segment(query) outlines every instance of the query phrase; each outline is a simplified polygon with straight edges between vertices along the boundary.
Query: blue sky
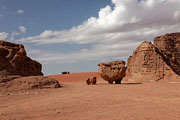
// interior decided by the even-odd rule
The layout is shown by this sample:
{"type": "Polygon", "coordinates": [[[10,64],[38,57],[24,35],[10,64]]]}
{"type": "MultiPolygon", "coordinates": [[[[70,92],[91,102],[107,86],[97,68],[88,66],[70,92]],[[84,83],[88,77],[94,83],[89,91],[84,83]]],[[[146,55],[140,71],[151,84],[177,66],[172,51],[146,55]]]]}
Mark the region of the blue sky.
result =
{"type": "Polygon", "coordinates": [[[167,33],[176,32],[180,31],[180,0],[145,0],[139,1],[133,0],[0,0],[0,39],[6,40],[11,42],[18,43],[25,45],[28,56],[38,61],[43,64],[43,71],[45,75],[62,73],[62,71],[79,72],[90,72],[97,71],[98,67],[97,64],[100,62],[115,60],[127,60],[128,56],[132,55],[133,50],[143,41],[152,41],[154,37],[167,33]]]}
{"type": "Polygon", "coordinates": [[[23,25],[27,27],[25,28],[28,28],[28,32],[26,36],[30,35],[34,35],[43,32],[45,29],[54,30],[68,29],[72,27],[80,24],[87,19],[92,16],[97,16],[98,14],[99,9],[107,5],[107,4],[111,4],[111,0],[90,0],[92,1],[86,0],[0,0],[0,5],[1,9],[0,13],[4,16],[0,23],[1,28],[0,32],[12,32],[12,31],[17,29],[19,25],[23,25]],[[22,14],[16,14],[17,10],[22,10],[25,12],[22,14]],[[8,28],[7,26],[8,23],[8,28]]]}

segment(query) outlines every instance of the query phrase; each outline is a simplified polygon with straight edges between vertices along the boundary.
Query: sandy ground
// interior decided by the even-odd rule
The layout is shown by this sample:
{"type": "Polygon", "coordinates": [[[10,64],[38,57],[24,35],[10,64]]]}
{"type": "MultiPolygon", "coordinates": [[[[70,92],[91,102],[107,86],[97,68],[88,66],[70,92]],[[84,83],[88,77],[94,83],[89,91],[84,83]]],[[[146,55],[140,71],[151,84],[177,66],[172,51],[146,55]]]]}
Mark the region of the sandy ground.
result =
{"type": "Polygon", "coordinates": [[[14,93],[4,94],[0,94],[0,120],[180,120],[180,83],[153,83],[135,84],[131,84],[111,85],[99,78],[97,73],[84,73],[84,76],[81,72],[77,74],[50,76],[55,77],[59,80],[63,87],[56,89],[47,89],[37,90],[25,91],[14,93]],[[96,76],[97,74],[98,80],[96,85],[86,85],[85,78],[91,76],[96,76]]]}

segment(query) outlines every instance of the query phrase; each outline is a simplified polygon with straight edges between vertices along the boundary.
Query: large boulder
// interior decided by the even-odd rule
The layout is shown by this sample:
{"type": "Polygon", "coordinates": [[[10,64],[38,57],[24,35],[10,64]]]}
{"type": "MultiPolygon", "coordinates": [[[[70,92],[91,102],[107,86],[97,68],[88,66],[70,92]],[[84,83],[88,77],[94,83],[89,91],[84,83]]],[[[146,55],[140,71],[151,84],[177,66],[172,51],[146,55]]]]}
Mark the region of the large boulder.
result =
{"type": "Polygon", "coordinates": [[[126,68],[125,66],[125,62],[123,61],[114,61],[110,62],[105,62],[98,64],[99,68],[99,70],[98,70],[102,78],[107,81],[111,84],[113,84],[113,82],[114,80],[116,84],[120,84],[122,79],[125,75],[126,68]]]}
{"type": "Polygon", "coordinates": [[[26,52],[23,45],[17,44],[12,43],[0,40],[0,74],[9,75],[13,75],[28,76],[43,75],[41,71],[42,67],[41,64],[36,61],[32,60],[31,58],[27,57],[26,52]]]}
{"type": "Polygon", "coordinates": [[[150,42],[144,42],[134,51],[132,56],[129,57],[127,65],[127,71],[126,73],[127,75],[124,80],[131,81],[140,82],[144,82],[161,81],[159,80],[168,81],[180,81],[180,56],[180,52],[179,48],[180,44],[180,37],[179,33],[175,33],[173,34],[169,34],[155,38],[154,41],[154,45],[150,42]]]}

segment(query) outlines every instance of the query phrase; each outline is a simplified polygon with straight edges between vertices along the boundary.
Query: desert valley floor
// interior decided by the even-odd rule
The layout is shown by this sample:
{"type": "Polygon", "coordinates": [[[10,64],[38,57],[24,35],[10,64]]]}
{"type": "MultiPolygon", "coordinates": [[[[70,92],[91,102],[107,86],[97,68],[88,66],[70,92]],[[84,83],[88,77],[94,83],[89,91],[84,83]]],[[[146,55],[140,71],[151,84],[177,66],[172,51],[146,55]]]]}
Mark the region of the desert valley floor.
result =
{"type": "Polygon", "coordinates": [[[180,83],[173,82],[163,83],[148,83],[138,84],[124,83],[119,85],[115,84],[109,84],[105,81],[101,79],[98,73],[76,73],[72,74],[51,76],[48,77],[56,78],[61,84],[63,87],[55,89],[45,89],[25,91],[18,92],[4,93],[0,93],[0,120],[180,120],[180,83]],[[85,79],[91,76],[97,76],[97,85],[86,85],[85,79]]]}

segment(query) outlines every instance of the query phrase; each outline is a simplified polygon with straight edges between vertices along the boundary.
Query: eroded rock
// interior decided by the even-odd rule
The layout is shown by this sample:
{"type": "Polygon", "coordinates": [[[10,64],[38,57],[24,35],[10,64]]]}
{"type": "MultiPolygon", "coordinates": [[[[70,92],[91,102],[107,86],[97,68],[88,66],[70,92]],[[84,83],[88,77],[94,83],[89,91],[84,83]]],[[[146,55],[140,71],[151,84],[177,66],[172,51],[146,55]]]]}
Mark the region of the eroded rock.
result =
{"type": "Polygon", "coordinates": [[[102,78],[107,81],[111,84],[113,84],[114,80],[116,84],[120,84],[122,79],[125,75],[126,68],[125,66],[125,62],[123,61],[113,61],[111,62],[106,62],[98,64],[99,68],[99,70],[98,70],[102,78]]]}
{"type": "Polygon", "coordinates": [[[172,34],[168,34],[158,37],[154,39],[154,45],[150,42],[144,42],[134,51],[132,56],[129,57],[127,65],[127,75],[124,79],[129,81],[144,82],[158,81],[162,80],[173,81],[180,80],[180,47],[180,33],[174,33],[172,34]]]}
{"type": "Polygon", "coordinates": [[[41,64],[36,61],[32,60],[31,58],[27,57],[26,52],[23,45],[17,44],[12,43],[0,40],[0,74],[9,75],[15,75],[26,76],[43,75],[41,71],[42,67],[41,64]]]}
{"type": "Polygon", "coordinates": [[[59,88],[60,86],[59,82],[57,80],[50,78],[42,76],[35,76],[23,77],[13,76],[15,77],[10,76],[6,76],[3,81],[0,82],[0,86],[2,90],[2,88],[4,89],[17,91],[15,90],[27,90],[34,89],[51,88],[59,88]]]}
{"type": "Polygon", "coordinates": [[[157,47],[161,54],[163,54],[164,58],[165,58],[166,62],[172,69],[176,74],[180,75],[180,33],[171,33],[173,34],[168,34],[161,36],[155,38],[154,41],[154,46],[157,47]]]}
{"type": "Polygon", "coordinates": [[[94,84],[96,84],[97,80],[96,81],[96,77],[91,77],[93,78],[88,78],[86,81],[87,85],[94,84]]]}
{"type": "Polygon", "coordinates": [[[43,88],[57,88],[61,86],[57,80],[42,76],[41,68],[42,68],[41,64],[36,61],[32,60],[31,58],[27,57],[26,52],[23,45],[10,43],[9,42],[3,41],[1,39],[0,44],[0,92],[5,91],[5,92],[9,90],[11,91],[22,90],[36,89],[43,88]]]}

